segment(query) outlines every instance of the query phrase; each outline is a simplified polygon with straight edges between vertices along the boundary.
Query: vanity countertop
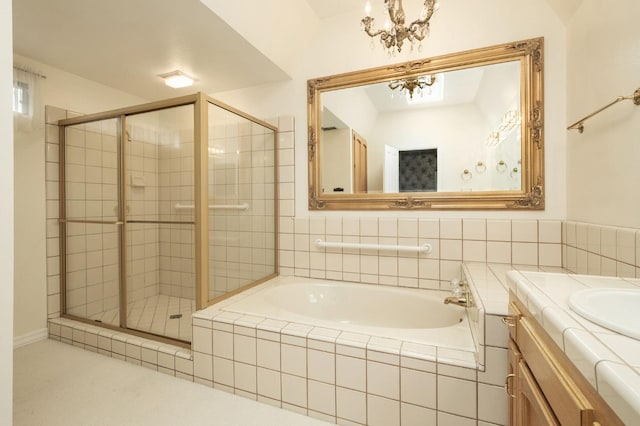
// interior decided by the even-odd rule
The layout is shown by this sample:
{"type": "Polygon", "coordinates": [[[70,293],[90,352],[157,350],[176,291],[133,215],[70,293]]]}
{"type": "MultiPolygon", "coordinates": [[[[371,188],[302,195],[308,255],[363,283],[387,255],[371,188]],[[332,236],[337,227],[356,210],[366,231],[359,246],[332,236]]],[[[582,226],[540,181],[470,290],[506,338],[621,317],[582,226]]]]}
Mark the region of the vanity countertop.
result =
{"type": "Polygon", "coordinates": [[[569,299],[576,291],[592,288],[640,288],[640,279],[578,275],[556,272],[520,271],[507,272],[507,286],[527,308],[543,328],[603,398],[626,424],[640,424],[640,341],[599,326],[585,319],[570,309],[569,299]]]}

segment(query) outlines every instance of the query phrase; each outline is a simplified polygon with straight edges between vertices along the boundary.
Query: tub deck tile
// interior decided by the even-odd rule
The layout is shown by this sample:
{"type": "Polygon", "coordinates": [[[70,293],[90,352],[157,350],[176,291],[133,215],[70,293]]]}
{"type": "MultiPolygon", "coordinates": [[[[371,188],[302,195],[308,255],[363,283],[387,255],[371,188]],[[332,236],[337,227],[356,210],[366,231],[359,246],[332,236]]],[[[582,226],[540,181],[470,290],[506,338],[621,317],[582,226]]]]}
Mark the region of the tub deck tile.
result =
{"type": "Polygon", "coordinates": [[[368,343],[372,336],[362,334],[347,332],[341,332],[339,336],[336,341],[336,343],[347,346],[352,346],[364,349],[366,349],[368,343]]]}
{"type": "Polygon", "coordinates": [[[399,356],[402,345],[402,341],[393,339],[372,336],[367,345],[368,350],[379,351],[391,353],[399,356]]]}
{"type": "Polygon", "coordinates": [[[309,349],[313,349],[326,352],[331,352],[335,353],[335,345],[334,343],[318,340],[312,339],[310,336],[307,340],[307,345],[309,349]]]}
{"type": "Polygon", "coordinates": [[[268,318],[258,324],[257,325],[258,331],[262,330],[270,332],[280,333],[282,329],[288,325],[289,323],[285,321],[276,320],[268,318]]]}
{"type": "Polygon", "coordinates": [[[341,332],[340,330],[324,328],[322,327],[314,327],[308,335],[308,338],[326,342],[335,343],[338,337],[340,336],[341,332]]]}
{"type": "Polygon", "coordinates": [[[407,357],[414,358],[427,361],[431,361],[435,362],[437,359],[437,350],[435,346],[420,344],[409,342],[403,342],[400,354],[403,357],[407,357]]]}
{"type": "Polygon", "coordinates": [[[314,327],[309,325],[303,324],[294,323],[290,323],[282,329],[282,333],[289,335],[306,338],[311,331],[314,327]]]}

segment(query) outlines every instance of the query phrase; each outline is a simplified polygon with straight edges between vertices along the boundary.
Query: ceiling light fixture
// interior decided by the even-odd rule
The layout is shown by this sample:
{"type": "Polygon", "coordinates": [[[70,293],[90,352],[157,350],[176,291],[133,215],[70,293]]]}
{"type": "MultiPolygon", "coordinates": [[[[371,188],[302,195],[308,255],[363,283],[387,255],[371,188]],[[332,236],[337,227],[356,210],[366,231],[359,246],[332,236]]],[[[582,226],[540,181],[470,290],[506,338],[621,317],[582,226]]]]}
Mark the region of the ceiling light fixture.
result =
{"type": "Polygon", "coordinates": [[[401,91],[403,90],[409,95],[409,99],[413,99],[413,95],[416,90],[418,94],[422,94],[422,91],[424,88],[433,86],[436,82],[436,75],[427,75],[425,76],[415,77],[411,77],[404,79],[398,80],[394,80],[388,83],[388,87],[393,90],[400,89],[401,91]]]}
{"type": "Polygon", "coordinates": [[[420,48],[421,42],[429,33],[429,22],[433,14],[440,7],[436,0],[425,0],[421,13],[418,19],[405,26],[405,14],[401,0],[384,0],[384,4],[389,16],[384,29],[376,30],[374,23],[375,19],[370,16],[371,12],[371,4],[368,0],[365,7],[366,16],[361,21],[361,27],[372,39],[379,36],[381,43],[390,55],[401,52],[405,39],[410,42],[413,50],[414,44],[418,43],[420,48]]]}
{"type": "Polygon", "coordinates": [[[519,111],[515,110],[508,110],[502,117],[498,126],[497,130],[490,133],[486,141],[486,146],[490,148],[494,148],[503,142],[517,127],[521,125],[521,115],[519,111]]]}
{"type": "Polygon", "coordinates": [[[194,78],[190,77],[181,71],[177,70],[171,72],[159,75],[164,79],[167,86],[174,88],[181,88],[191,86],[194,82],[194,78]]]}

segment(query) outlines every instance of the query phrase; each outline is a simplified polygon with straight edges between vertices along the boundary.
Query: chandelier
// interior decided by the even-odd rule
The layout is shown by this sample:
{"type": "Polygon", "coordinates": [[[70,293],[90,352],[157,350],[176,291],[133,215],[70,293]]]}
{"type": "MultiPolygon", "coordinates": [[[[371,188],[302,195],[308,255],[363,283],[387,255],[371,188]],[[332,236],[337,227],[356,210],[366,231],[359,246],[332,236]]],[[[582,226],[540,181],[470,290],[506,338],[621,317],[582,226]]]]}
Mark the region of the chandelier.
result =
{"type": "Polygon", "coordinates": [[[419,43],[429,34],[429,22],[434,12],[439,6],[436,0],[425,0],[420,16],[418,19],[405,26],[405,13],[402,4],[402,0],[384,0],[385,7],[389,15],[389,19],[385,24],[385,29],[376,30],[374,24],[375,19],[370,16],[371,6],[368,0],[365,7],[366,15],[361,21],[362,28],[372,39],[380,35],[380,41],[390,54],[401,53],[405,40],[410,41],[412,48],[415,43],[419,43]]]}
{"type": "Polygon", "coordinates": [[[388,85],[390,89],[394,90],[398,89],[403,90],[408,94],[410,99],[413,99],[413,95],[416,90],[421,93],[424,88],[433,86],[436,81],[436,75],[426,75],[428,76],[415,77],[411,77],[404,79],[391,81],[388,85]]]}

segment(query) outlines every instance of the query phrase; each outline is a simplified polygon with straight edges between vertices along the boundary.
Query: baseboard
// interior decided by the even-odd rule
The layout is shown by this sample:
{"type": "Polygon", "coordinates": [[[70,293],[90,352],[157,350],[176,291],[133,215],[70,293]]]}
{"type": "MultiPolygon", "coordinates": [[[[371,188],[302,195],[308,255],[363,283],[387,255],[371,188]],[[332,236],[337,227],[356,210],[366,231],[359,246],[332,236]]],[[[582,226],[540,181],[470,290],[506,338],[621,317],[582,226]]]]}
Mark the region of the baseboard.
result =
{"type": "Polygon", "coordinates": [[[48,328],[43,328],[20,336],[14,337],[14,349],[16,349],[38,341],[46,339],[48,336],[48,328]]]}

